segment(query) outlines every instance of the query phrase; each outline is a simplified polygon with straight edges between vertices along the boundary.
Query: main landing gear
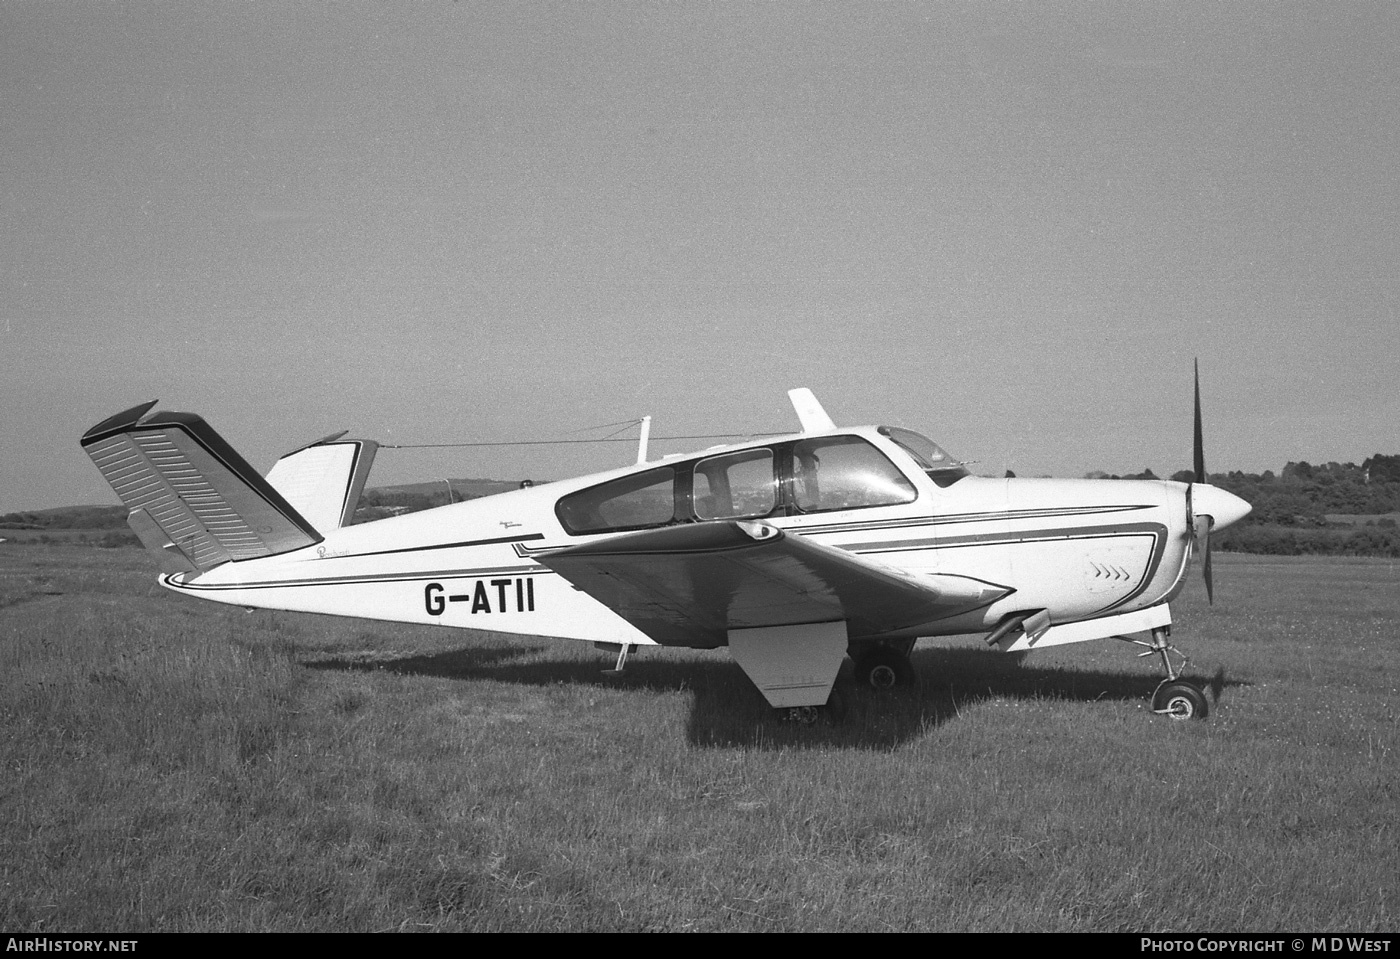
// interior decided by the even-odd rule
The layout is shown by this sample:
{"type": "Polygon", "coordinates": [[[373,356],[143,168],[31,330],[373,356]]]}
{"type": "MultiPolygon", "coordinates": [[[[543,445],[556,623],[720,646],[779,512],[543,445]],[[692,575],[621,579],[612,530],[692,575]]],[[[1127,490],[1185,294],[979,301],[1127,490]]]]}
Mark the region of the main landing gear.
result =
{"type": "MultiPolygon", "coordinates": [[[[916,640],[895,641],[865,641],[848,646],[847,653],[854,661],[854,679],[856,686],[880,694],[898,687],[913,685],[916,681],[916,673],[909,658],[916,640]]],[[[825,705],[787,707],[782,711],[785,720],[803,725],[812,725],[823,719],[830,722],[839,722],[845,718],[848,708],[839,685],[833,687],[825,705]]]]}
{"type": "Polygon", "coordinates": [[[821,706],[807,706],[789,707],[782,712],[782,719],[801,725],[815,725],[820,719],[832,724],[839,723],[845,719],[847,714],[847,704],[839,688],[833,687],[830,692],[826,704],[821,706]]]}
{"type": "Polygon", "coordinates": [[[913,685],[916,679],[915,671],[910,660],[914,639],[900,642],[863,643],[858,647],[853,646],[849,651],[854,663],[855,680],[858,686],[878,692],[884,692],[899,686],[913,685]]]}
{"type": "Polygon", "coordinates": [[[1168,677],[1158,685],[1152,697],[1152,709],[1154,713],[1166,716],[1173,720],[1204,719],[1208,715],[1209,703],[1203,690],[1197,683],[1180,678],[1188,663],[1187,657],[1178,649],[1168,642],[1169,627],[1164,626],[1151,629],[1151,642],[1121,637],[1120,638],[1146,648],[1139,656],[1159,655],[1168,677]],[[1179,669],[1173,666],[1169,653],[1175,653],[1181,660],[1179,669]]]}

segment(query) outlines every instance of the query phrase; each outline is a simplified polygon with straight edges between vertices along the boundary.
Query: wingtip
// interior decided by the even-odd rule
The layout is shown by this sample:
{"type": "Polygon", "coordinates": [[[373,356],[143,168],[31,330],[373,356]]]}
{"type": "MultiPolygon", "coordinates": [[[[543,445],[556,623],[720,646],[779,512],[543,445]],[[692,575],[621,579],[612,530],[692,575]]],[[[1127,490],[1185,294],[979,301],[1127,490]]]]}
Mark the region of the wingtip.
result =
{"type": "Polygon", "coordinates": [[[113,415],[95,425],[85,432],[81,440],[82,445],[87,445],[113,433],[117,433],[136,425],[155,407],[159,400],[154,399],[113,415]]]}

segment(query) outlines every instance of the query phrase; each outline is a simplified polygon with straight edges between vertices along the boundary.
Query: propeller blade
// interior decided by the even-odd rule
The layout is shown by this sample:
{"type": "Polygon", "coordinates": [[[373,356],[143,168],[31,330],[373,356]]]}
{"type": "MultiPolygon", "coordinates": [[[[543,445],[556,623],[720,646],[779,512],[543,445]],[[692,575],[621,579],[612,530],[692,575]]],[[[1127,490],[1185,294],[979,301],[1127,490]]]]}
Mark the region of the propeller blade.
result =
{"type": "Polygon", "coordinates": [[[1213,518],[1208,515],[1200,515],[1195,517],[1193,522],[1195,541],[1194,545],[1195,549],[1201,552],[1203,559],[1203,574],[1209,603],[1213,606],[1213,584],[1211,555],[1210,536],[1213,525],[1213,518]]]}
{"type": "MultiPolygon", "coordinates": [[[[1203,573],[1209,604],[1213,606],[1213,583],[1210,542],[1210,534],[1214,519],[1209,515],[1195,516],[1192,510],[1192,498],[1189,486],[1187,504],[1189,518],[1195,534],[1195,547],[1203,553],[1203,573]]],[[[1207,476],[1204,462],[1203,433],[1199,375],[1199,361],[1197,357],[1193,361],[1194,383],[1194,417],[1193,462],[1196,483],[1207,484],[1207,476]]]]}
{"type": "Polygon", "coordinates": [[[1212,563],[1212,554],[1210,538],[1210,529],[1212,524],[1207,517],[1205,533],[1203,575],[1206,587],[1209,605],[1213,605],[1213,586],[1212,563]]]}
{"type": "Polygon", "coordinates": [[[1199,375],[1199,363],[1198,359],[1194,361],[1194,459],[1195,483],[1207,483],[1207,478],[1204,462],[1202,417],[1200,396],[1199,375]]]}

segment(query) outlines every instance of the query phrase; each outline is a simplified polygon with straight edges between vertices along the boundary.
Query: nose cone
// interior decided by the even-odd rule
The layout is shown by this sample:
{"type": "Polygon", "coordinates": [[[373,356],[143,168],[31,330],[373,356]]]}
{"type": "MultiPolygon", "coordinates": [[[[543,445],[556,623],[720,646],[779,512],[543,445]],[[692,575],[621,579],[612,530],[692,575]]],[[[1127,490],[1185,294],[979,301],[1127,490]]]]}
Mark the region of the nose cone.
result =
{"type": "Polygon", "coordinates": [[[1241,519],[1251,511],[1251,505],[1236,495],[1207,484],[1192,484],[1191,488],[1193,512],[1197,515],[1209,515],[1212,519],[1212,530],[1217,531],[1227,527],[1241,519]]]}

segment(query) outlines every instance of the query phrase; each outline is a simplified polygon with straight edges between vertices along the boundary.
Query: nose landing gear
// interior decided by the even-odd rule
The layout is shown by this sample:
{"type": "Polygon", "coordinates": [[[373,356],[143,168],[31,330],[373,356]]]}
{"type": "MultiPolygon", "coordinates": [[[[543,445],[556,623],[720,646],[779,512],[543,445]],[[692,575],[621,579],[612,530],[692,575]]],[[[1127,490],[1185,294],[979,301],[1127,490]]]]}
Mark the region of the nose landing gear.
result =
{"type": "Polygon", "coordinates": [[[1154,713],[1166,716],[1175,721],[1206,718],[1209,711],[1209,703],[1202,687],[1196,683],[1180,678],[1188,663],[1187,657],[1178,649],[1168,642],[1169,626],[1152,628],[1150,642],[1124,637],[1120,638],[1146,648],[1139,657],[1159,655],[1167,677],[1157,686],[1152,698],[1152,709],[1154,713]],[[1181,660],[1179,668],[1173,666],[1169,653],[1175,653],[1181,660]]]}

